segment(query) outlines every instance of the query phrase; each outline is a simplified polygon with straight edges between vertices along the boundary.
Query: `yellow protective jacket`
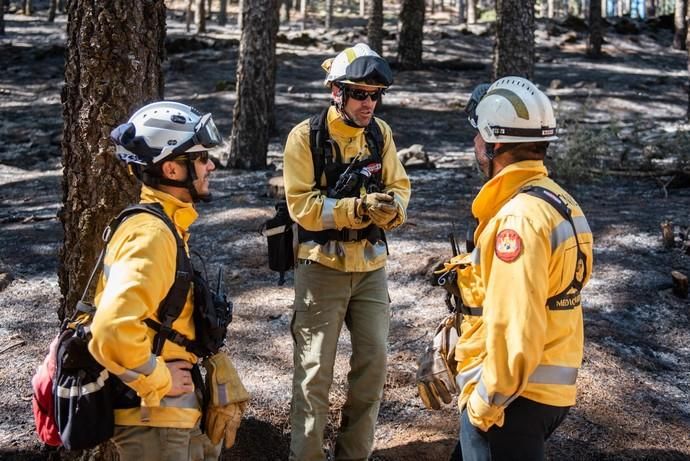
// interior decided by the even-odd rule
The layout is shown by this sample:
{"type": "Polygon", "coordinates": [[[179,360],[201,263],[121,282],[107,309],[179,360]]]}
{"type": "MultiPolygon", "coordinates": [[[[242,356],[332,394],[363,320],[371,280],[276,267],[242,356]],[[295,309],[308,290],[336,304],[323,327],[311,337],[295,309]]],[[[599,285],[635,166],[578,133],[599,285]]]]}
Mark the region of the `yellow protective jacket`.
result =
{"type": "MultiPolygon", "coordinates": [[[[123,221],[112,237],[105,254],[103,275],[98,283],[95,300],[96,312],[91,326],[92,338],[88,347],[95,359],[137,393],[145,410],[139,408],[115,410],[115,425],[142,425],[160,427],[193,428],[201,416],[198,400],[193,392],[176,397],[164,397],[171,387],[171,377],[165,362],[179,360],[196,363],[197,357],[178,344],[166,340],[160,356],[156,357],[152,352],[152,343],[156,332],[144,323],[144,319],[151,318],[159,322],[156,311],[175,280],[177,242],[168,226],[158,218],[148,213],[139,213],[123,221]],[[148,415],[148,421],[143,420],[142,415],[148,415]]],[[[184,241],[189,240],[188,228],[198,216],[191,203],[185,203],[166,193],[143,186],[140,203],[160,203],[173,222],[184,241]]],[[[172,327],[190,339],[195,339],[192,292],[191,288],[182,312],[172,327]]]]}
{"type": "MultiPolygon", "coordinates": [[[[287,204],[292,219],[305,229],[311,231],[318,231],[330,229],[363,229],[371,223],[355,216],[355,197],[336,199],[327,197],[317,188],[309,139],[309,120],[305,120],[293,128],[287,139],[284,152],[284,180],[287,204]]],[[[330,241],[323,245],[313,241],[299,243],[297,258],[312,260],[330,268],[347,272],[369,272],[383,267],[386,262],[386,246],[382,241],[374,244],[366,239],[352,242],[330,241]]],[[[383,135],[384,143],[382,153],[382,178],[385,193],[393,191],[399,214],[384,230],[389,230],[402,224],[406,218],[406,210],[410,195],[410,182],[404,168],[398,158],[390,127],[383,121],[376,118],[383,135]]],[[[327,117],[328,130],[331,139],[337,143],[344,163],[348,163],[361,153],[360,161],[370,156],[363,128],[357,128],[346,125],[335,108],[330,107],[327,117]]],[[[325,185],[325,175],[321,175],[320,184],[325,185]]]]}
{"type": "Polygon", "coordinates": [[[566,308],[547,308],[547,299],[561,293],[570,286],[575,276],[585,285],[591,275],[593,236],[582,211],[572,197],[547,176],[546,169],[541,161],[522,161],[510,165],[485,184],[473,202],[472,210],[479,223],[474,236],[477,248],[458,267],[458,282],[464,302],[475,315],[466,316],[455,352],[458,368],[456,379],[460,390],[459,404],[462,409],[466,404],[471,424],[485,431],[495,424],[502,427],[505,409],[518,395],[551,406],[572,406],[575,402],[576,392],[575,379],[582,362],[583,348],[583,317],[579,292],[570,289],[566,308]],[[565,201],[571,211],[581,250],[586,257],[584,272],[580,266],[576,276],[577,250],[573,227],[553,206],[540,198],[518,192],[528,186],[541,186],[555,193],[565,201]]]}

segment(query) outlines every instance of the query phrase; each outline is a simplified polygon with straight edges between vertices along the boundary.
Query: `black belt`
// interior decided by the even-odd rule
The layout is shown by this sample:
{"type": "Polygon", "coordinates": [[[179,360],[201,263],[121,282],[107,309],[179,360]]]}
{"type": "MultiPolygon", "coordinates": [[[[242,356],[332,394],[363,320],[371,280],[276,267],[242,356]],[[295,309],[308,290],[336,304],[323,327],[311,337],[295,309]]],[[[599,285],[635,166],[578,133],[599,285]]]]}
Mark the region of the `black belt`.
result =
{"type": "Polygon", "coordinates": [[[330,241],[336,241],[351,242],[365,240],[369,240],[372,244],[383,239],[383,231],[373,224],[363,229],[354,229],[346,228],[339,230],[331,229],[320,231],[308,231],[300,226],[298,229],[298,241],[301,243],[310,241],[314,241],[322,245],[330,241]]]}

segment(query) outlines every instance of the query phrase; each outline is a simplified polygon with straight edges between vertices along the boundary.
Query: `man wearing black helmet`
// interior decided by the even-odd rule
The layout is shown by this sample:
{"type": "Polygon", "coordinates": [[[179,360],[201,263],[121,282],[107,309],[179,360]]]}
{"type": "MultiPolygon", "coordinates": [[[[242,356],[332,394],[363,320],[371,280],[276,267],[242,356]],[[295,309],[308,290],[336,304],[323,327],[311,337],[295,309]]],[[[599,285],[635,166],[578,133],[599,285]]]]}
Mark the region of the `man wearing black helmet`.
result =
{"type": "Polygon", "coordinates": [[[103,274],[97,285],[89,351],[113,378],[115,432],[112,439],[122,460],[213,460],[219,457],[221,439],[225,437],[227,445],[233,441],[248,395],[237,378],[230,392],[237,398],[212,407],[206,417],[205,435],[200,428],[203,384],[197,363],[199,358],[207,356],[207,381],[213,393],[217,384],[215,377],[218,368],[225,366],[224,372],[237,376],[227,358],[217,350],[200,349],[199,340],[205,333],[197,327],[202,281],[194,275],[188,255],[189,227],[198,216],[194,202],[210,200],[209,176],[215,168],[207,150],[219,144],[221,139],[210,114],[202,115],[190,106],[163,100],[141,108],[124,124],[114,129],[110,136],[116,145],[118,157],[143,184],[139,209],[145,208],[152,211],[132,213],[120,223],[108,243],[104,258],[103,274]]]}
{"type": "Polygon", "coordinates": [[[291,415],[291,436],[290,459],[297,461],[319,461],[327,459],[323,449],[324,430],[329,414],[328,395],[332,380],[338,339],[344,322],[350,332],[352,347],[347,394],[335,447],[335,460],[366,460],[372,451],[374,432],[385,380],[390,311],[385,268],[387,249],[384,232],[398,227],[405,221],[410,192],[409,180],[398,158],[390,127],[383,121],[374,117],[375,106],[392,82],[392,73],[386,61],[364,44],[358,44],[323,63],[327,74],[325,83],[331,90],[332,105],[321,113],[297,125],[289,135],[284,152],[284,179],[289,213],[298,225],[298,240],[294,310],[291,327],[294,347],[294,367],[291,415]]]}

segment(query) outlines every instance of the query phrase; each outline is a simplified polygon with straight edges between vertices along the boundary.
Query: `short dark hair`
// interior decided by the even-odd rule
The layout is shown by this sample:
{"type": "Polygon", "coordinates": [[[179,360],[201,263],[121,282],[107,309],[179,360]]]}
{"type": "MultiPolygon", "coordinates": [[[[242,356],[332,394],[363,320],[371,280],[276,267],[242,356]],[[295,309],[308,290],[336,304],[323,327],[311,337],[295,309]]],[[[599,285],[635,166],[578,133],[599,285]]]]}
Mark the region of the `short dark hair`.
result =
{"type": "Polygon", "coordinates": [[[549,144],[547,141],[541,141],[539,142],[529,142],[514,144],[509,151],[516,160],[540,160],[545,157],[549,144]]]}

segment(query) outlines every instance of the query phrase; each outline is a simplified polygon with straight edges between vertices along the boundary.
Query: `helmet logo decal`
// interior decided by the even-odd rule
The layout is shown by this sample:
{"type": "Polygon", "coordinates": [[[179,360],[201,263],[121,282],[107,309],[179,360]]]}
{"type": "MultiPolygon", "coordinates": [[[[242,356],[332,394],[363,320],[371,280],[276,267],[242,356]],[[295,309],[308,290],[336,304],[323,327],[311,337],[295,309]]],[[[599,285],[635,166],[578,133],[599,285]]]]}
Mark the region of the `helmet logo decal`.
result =
{"type": "Polygon", "coordinates": [[[349,48],[344,51],[347,57],[348,62],[350,63],[356,59],[356,53],[354,49],[353,48],[349,48]]]}
{"type": "Polygon", "coordinates": [[[502,88],[495,88],[487,93],[485,97],[491,95],[496,94],[503,97],[509,101],[513,107],[518,117],[529,121],[529,112],[525,104],[521,98],[517,94],[512,91],[508,89],[502,88]]]}

